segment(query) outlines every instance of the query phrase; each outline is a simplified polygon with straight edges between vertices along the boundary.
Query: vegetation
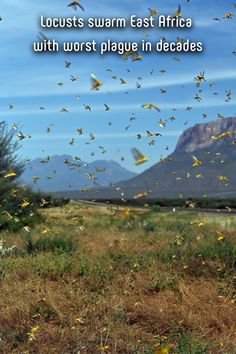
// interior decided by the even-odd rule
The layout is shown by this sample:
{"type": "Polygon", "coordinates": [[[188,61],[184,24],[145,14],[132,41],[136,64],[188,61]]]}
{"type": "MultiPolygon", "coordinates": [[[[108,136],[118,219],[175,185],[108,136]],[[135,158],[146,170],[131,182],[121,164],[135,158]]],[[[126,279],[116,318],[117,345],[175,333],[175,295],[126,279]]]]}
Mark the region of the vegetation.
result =
{"type": "Polygon", "coordinates": [[[235,333],[236,329],[236,231],[236,219],[233,214],[203,214],[196,212],[166,212],[138,210],[134,208],[88,207],[75,203],[71,203],[60,207],[41,210],[42,220],[34,228],[18,230],[16,234],[4,229],[1,233],[0,274],[0,327],[1,349],[3,353],[118,353],[153,354],[164,348],[171,353],[179,354],[236,353],[235,333]]]}
{"type": "Polygon", "coordinates": [[[25,226],[31,226],[38,218],[36,201],[35,196],[28,188],[19,187],[16,181],[20,176],[24,168],[24,163],[18,158],[17,152],[20,147],[19,142],[16,138],[14,129],[8,129],[6,122],[0,122],[0,230],[4,229],[8,229],[11,231],[15,231],[25,226]]]}
{"type": "Polygon", "coordinates": [[[3,122],[0,122],[0,177],[4,177],[7,173],[12,172],[16,173],[14,174],[16,175],[11,176],[11,180],[16,179],[23,171],[24,165],[19,159],[17,152],[19,150],[20,146],[19,141],[15,139],[15,132],[14,128],[8,129],[6,122],[1,121],[3,122]]]}
{"type": "Polygon", "coordinates": [[[8,129],[5,122],[0,122],[0,230],[7,229],[11,231],[16,231],[24,227],[29,228],[39,221],[41,217],[38,213],[38,208],[45,208],[51,206],[57,206],[62,205],[68,202],[68,200],[58,198],[54,198],[48,194],[47,196],[42,193],[34,193],[29,187],[23,187],[19,185],[19,179],[24,169],[24,163],[18,157],[17,152],[20,147],[19,142],[16,138],[14,129],[8,129]]]}
{"type": "MultiPolygon", "coordinates": [[[[215,209],[223,210],[227,210],[227,208],[236,209],[236,199],[234,198],[230,199],[226,199],[222,197],[223,198],[204,198],[200,199],[194,198],[189,198],[189,200],[181,199],[182,198],[174,199],[152,199],[142,198],[137,200],[131,199],[133,200],[126,200],[124,201],[120,199],[113,199],[105,202],[107,203],[116,205],[139,206],[143,206],[144,203],[148,203],[149,206],[155,208],[153,209],[160,208],[168,208],[172,207],[185,208],[189,208],[192,203],[195,207],[201,209],[210,209],[217,210],[215,209]]],[[[104,200],[97,200],[97,202],[104,203],[104,200]]]]}

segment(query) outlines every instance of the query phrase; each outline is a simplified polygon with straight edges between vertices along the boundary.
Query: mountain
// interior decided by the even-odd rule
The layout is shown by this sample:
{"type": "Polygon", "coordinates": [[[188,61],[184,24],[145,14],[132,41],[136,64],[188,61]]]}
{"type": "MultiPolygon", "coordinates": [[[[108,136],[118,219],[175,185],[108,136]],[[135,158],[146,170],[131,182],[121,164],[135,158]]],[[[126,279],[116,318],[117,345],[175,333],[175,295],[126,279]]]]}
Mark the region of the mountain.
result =
{"type": "Polygon", "coordinates": [[[124,168],[118,163],[114,161],[99,160],[91,163],[86,163],[79,160],[76,161],[72,156],[66,155],[57,156],[57,155],[50,158],[38,158],[27,164],[24,172],[21,178],[21,184],[30,185],[36,190],[40,189],[40,190],[48,192],[56,192],[74,190],[80,190],[88,186],[91,188],[95,186],[94,182],[97,182],[96,186],[102,187],[132,178],[137,175],[136,174],[124,168]],[[39,177],[39,179],[33,178],[34,177],[39,177]]]}
{"type": "MultiPolygon", "coordinates": [[[[230,141],[233,141],[236,136],[236,118],[229,118],[225,119],[219,119],[216,121],[204,124],[198,124],[193,127],[186,130],[183,133],[180,137],[175,150],[176,153],[181,152],[192,153],[195,151],[213,148],[214,149],[220,146],[228,146],[230,141]],[[231,139],[218,139],[214,138],[224,133],[230,133],[231,139]]],[[[227,138],[227,134],[226,134],[225,138],[227,138]]]]}
{"type": "MultiPolygon", "coordinates": [[[[175,150],[171,155],[151,167],[142,173],[127,181],[121,183],[111,188],[105,188],[75,195],[72,198],[83,199],[96,199],[100,200],[115,199],[120,199],[123,192],[122,197],[127,199],[131,199],[138,194],[148,192],[146,199],[173,198],[177,198],[181,197],[186,198],[200,198],[204,196],[211,197],[236,197],[236,118],[226,118],[204,124],[198,124],[193,127],[186,130],[180,137],[175,150]],[[194,163],[199,166],[193,166],[194,163]]],[[[66,195],[69,197],[73,195],[66,195]]]]}

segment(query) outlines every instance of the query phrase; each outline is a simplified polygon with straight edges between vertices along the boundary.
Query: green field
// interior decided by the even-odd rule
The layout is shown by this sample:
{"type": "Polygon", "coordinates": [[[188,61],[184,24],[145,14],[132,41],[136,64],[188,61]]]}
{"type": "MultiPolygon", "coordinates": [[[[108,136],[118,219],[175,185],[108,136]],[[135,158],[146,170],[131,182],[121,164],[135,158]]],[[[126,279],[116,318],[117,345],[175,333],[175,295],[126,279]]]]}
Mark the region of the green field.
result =
{"type": "Polygon", "coordinates": [[[42,210],[43,216],[35,227],[22,229],[13,234],[6,230],[1,232],[0,263],[0,352],[5,354],[22,353],[69,353],[133,353],[138,354],[171,353],[186,354],[223,353],[231,354],[236,353],[236,218],[233,214],[207,214],[195,212],[167,212],[98,206],[87,206],[76,203],[70,203],[66,206],[42,210]]]}

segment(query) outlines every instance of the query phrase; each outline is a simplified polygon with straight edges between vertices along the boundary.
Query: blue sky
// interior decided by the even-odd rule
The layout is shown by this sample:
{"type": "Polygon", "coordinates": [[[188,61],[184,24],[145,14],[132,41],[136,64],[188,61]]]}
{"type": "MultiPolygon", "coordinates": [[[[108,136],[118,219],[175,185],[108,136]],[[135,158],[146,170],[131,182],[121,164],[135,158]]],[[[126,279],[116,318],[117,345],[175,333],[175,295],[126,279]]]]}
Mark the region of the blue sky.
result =
{"type": "Polygon", "coordinates": [[[182,1],[122,0],[80,1],[87,11],[83,13],[67,7],[68,0],[51,1],[47,0],[36,1],[30,0],[1,0],[0,15],[4,19],[0,23],[0,63],[1,67],[0,88],[0,108],[1,120],[6,120],[10,126],[15,123],[25,135],[29,134],[33,137],[22,142],[21,156],[32,158],[65,153],[80,157],[87,162],[97,159],[114,159],[133,171],[140,172],[158,161],[161,155],[164,156],[173,150],[182,131],[195,124],[215,120],[219,112],[224,116],[235,116],[236,102],[234,95],[236,75],[236,55],[231,54],[236,48],[235,34],[236,30],[236,17],[230,20],[213,21],[215,17],[223,18],[229,10],[236,14],[236,9],[230,0],[200,0],[182,1]],[[158,53],[144,54],[141,62],[125,62],[122,57],[114,54],[108,54],[102,57],[97,54],[37,54],[32,52],[32,43],[37,39],[40,15],[55,17],[81,16],[88,17],[128,17],[133,14],[143,17],[148,16],[148,7],[158,9],[161,14],[173,14],[177,9],[178,3],[181,3],[183,15],[193,19],[194,25],[191,30],[175,29],[127,30],[49,30],[43,31],[47,36],[61,41],[66,40],[81,41],[95,38],[99,42],[109,38],[117,41],[128,40],[139,41],[144,38],[144,32],[148,33],[147,41],[158,41],[162,35],[169,41],[176,41],[177,37],[204,42],[204,51],[200,54],[158,53]],[[134,166],[133,156],[130,152],[131,147],[137,147],[150,158],[150,162],[138,167],[134,166]],[[202,101],[199,103],[193,98],[198,91],[193,79],[204,70],[207,80],[202,86],[202,101]],[[99,92],[90,91],[90,76],[93,72],[104,84],[99,92]],[[164,136],[153,139],[157,141],[154,146],[147,145],[151,139],[144,136],[147,130],[160,133],[164,136]],[[146,103],[155,103],[161,108],[161,113],[144,110],[141,106],[146,103]],[[175,121],[168,120],[167,126],[163,129],[157,124],[160,119],[165,120],[175,115],[175,121]],[[233,93],[231,102],[226,102],[226,92],[230,88],[233,93]],[[135,89],[138,76],[142,76],[141,89],[135,89]],[[76,128],[84,128],[84,135],[79,137],[76,128]],[[71,83],[70,74],[79,77],[78,81],[71,83]],[[70,69],[65,69],[65,61],[69,61],[73,64],[70,69]],[[92,113],[83,109],[87,104],[92,106],[92,113]],[[70,112],[62,114],[59,110],[65,106],[70,112]],[[104,155],[97,146],[102,146],[108,151],[104,155]],[[90,141],[88,136],[92,132],[97,139],[90,141]],[[127,81],[127,85],[120,85],[120,77],[127,81]],[[104,109],[104,104],[108,104],[111,108],[107,113],[104,109]],[[51,123],[52,133],[47,134],[46,129],[51,123]],[[138,119],[129,122],[133,112],[138,119]],[[69,143],[72,138],[77,142],[72,147],[69,143]],[[174,55],[180,58],[179,63],[173,60],[174,55]],[[64,87],[58,87],[57,82],[64,82],[64,87]],[[161,94],[160,89],[167,89],[167,94],[161,94]],[[186,111],[187,106],[194,107],[190,112],[186,111]],[[142,139],[137,140],[137,133],[142,134],[142,139]],[[39,111],[40,106],[46,107],[46,111],[39,111]],[[9,104],[15,105],[13,110],[8,109],[9,104]],[[208,114],[208,119],[203,119],[202,114],[208,114]],[[217,82],[213,87],[209,85],[212,81],[217,82]],[[160,69],[167,70],[164,74],[160,73],[160,69]],[[118,80],[112,79],[113,74],[118,80]],[[112,73],[106,71],[111,68],[112,73]],[[149,74],[154,69],[153,75],[149,74]],[[80,99],[75,98],[80,94],[80,99]],[[120,157],[125,157],[123,162],[120,157]]]}

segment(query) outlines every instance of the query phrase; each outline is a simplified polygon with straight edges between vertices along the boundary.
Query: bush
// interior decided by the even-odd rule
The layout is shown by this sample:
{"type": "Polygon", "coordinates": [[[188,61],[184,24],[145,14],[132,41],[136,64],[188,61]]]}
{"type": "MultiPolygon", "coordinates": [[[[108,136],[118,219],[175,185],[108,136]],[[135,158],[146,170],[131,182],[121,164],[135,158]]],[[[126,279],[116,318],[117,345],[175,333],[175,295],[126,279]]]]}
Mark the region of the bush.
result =
{"type": "Polygon", "coordinates": [[[26,242],[26,247],[25,245],[28,254],[31,254],[43,252],[64,253],[71,253],[75,250],[76,246],[74,240],[71,239],[73,238],[66,238],[65,235],[58,235],[54,236],[50,235],[46,235],[42,237],[41,237],[35,241],[32,240],[30,236],[28,238],[26,242]]]}
{"type": "Polygon", "coordinates": [[[11,185],[2,183],[1,182],[0,189],[1,194],[0,199],[0,230],[7,229],[12,232],[17,230],[25,226],[31,227],[36,221],[39,221],[40,217],[37,211],[38,206],[35,200],[35,197],[31,190],[27,188],[21,188],[14,184],[11,185]]]}

